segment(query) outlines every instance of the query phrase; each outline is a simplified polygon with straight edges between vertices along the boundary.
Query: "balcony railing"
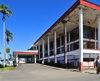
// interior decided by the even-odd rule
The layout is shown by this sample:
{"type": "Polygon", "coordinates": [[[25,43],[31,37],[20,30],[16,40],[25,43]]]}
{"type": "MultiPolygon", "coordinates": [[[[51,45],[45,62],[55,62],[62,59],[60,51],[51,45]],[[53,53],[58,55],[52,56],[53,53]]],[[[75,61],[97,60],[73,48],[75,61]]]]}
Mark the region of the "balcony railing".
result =
{"type": "Polygon", "coordinates": [[[52,50],[50,50],[50,56],[54,55],[54,49],[52,50]]]}
{"type": "Polygon", "coordinates": [[[61,46],[57,48],[57,54],[64,53],[64,46],[61,46]]]}

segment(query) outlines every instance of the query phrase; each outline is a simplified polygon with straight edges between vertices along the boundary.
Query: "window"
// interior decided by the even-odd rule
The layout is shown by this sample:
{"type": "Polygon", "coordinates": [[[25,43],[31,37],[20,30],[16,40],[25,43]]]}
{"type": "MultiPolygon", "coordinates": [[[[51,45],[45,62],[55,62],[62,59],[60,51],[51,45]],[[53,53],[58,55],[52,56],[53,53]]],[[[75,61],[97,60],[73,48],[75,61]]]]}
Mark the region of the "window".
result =
{"type": "Polygon", "coordinates": [[[64,45],[64,36],[61,36],[61,45],[64,45]]]}
{"type": "Polygon", "coordinates": [[[83,48],[87,48],[87,41],[83,41],[83,48]]]}
{"type": "Polygon", "coordinates": [[[60,54],[61,48],[58,48],[57,50],[57,54],[60,54]]]}
{"type": "Polygon", "coordinates": [[[83,36],[84,38],[88,38],[95,39],[95,28],[84,26],[83,29],[83,36]]]}
{"type": "Polygon", "coordinates": [[[95,49],[95,43],[90,41],[83,41],[83,48],[90,48],[95,49]]]}
{"type": "Polygon", "coordinates": [[[60,38],[57,38],[57,47],[61,46],[60,45],[60,38]]]}
{"type": "Polygon", "coordinates": [[[94,58],[83,58],[83,61],[89,62],[90,61],[94,61],[94,58]]]}
{"type": "Polygon", "coordinates": [[[69,43],[69,39],[68,35],[69,35],[67,31],[67,43],[69,43]]]}
{"type": "Polygon", "coordinates": [[[50,51],[50,56],[53,55],[54,55],[54,50],[50,51]]]}
{"type": "Polygon", "coordinates": [[[54,49],[53,42],[50,42],[50,50],[54,49]]]}
{"type": "Polygon", "coordinates": [[[40,52],[42,52],[42,45],[40,45],[40,52]]]}
{"type": "Polygon", "coordinates": [[[79,42],[76,42],[74,46],[74,50],[79,49],[79,42]]]}
{"type": "Polygon", "coordinates": [[[61,53],[64,53],[64,47],[61,48],[61,53]]]}
{"type": "Polygon", "coordinates": [[[79,39],[79,27],[78,27],[74,29],[70,32],[70,41],[73,41],[79,39]]]}
{"type": "Polygon", "coordinates": [[[70,51],[72,51],[78,49],[79,49],[79,42],[77,42],[70,45],[70,51]]]}
{"type": "Polygon", "coordinates": [[[42,58],[42,52],[40,52],[40,58],[42,58]]]}
{"type": "Polygon", "coordinates": [[[73,44],[71,44],[70,47],[70,51],[74,50],[73,49],[73,44]]]}
{"type": "Polygon", "coordinates": [[[45,45],[45,52],[47,52],[47,45],[45,45]]]}
{"type": "Polygon", "coordinates": [[[67,53],[69,50],[69,45],[67,45],[67,53]]]}

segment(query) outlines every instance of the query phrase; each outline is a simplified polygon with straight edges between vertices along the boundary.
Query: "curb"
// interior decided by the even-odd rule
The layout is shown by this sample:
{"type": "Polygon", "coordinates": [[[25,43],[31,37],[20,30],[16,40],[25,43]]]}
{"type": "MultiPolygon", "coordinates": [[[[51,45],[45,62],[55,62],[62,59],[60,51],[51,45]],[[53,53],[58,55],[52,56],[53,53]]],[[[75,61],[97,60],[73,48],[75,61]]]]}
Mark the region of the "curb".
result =
{"type": "Polygon", "coordinates": [[[86,71],[84,69],[83,71],[79,71],[79,69],[65,69],[56,67],[45,65],[44,65],[37,63],[37,65],[39,65],[50,68],[58,70],[67,71],[74,72],[87,73],[92,74],[96,74],[95,69],[92,69],[94,70],[90,69],[86,71]],[[92,72],[90,71],[92,70],[93,71],[92,72]]]}

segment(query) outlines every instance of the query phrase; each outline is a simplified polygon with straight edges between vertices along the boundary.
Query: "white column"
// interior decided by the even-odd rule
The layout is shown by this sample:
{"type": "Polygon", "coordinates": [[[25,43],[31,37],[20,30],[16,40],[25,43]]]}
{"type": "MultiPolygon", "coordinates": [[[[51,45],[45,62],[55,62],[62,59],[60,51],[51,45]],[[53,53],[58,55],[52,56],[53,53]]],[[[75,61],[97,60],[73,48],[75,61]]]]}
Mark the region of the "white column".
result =
{"type": "MultiPolygon", "coordinates": [[[[49,38],[49,34],[47,38],[48,50],[48,56],[50,56],[50,47],[49,38]]],[[[48,57],[48,62],[50,62],[50,59],[48,57]]]]}
{"type": "Polygon", "coordinates": [[[18,67],[18,54],[16,54],[16,63],[18,67]]]}
{"type": "MultiPolygon", "coordinates": [[[[70,43],[70,31],[68,34],[69,42],[70,43]]],[[[70,50],[70,44],[69,45],[69,52],[70,50]]]]}
{"type": "Polygon", "coordinates": [[[37,51],[37,47],[36,45],[36,49],[37,51]]]}
{"type": "Polygon", "coordinates": [[[34,55],[34,61],[36,65],[36,55],[34,55]]]}
{"type": "Polygon", "coordinates": [[[79,69],[82,70],[83,70],[83,15],[82,8],[80,8],[79,11],[79,46],[80,50],[79,55],[79,61],[80,65],[79,63],[79,69]]]}
{"type": "Polygon", "coordinates": [[[98,17],[98,49],[100,49],[100,14],[98,17]]]}
{"type": "Polygon", "coordinates": [[[64,23],[64,27],[65,37],[65,52],[67,52],[67,32],[66,23],[64,23]]]}
{"type": "MultiPolygon", "coordinates": [[[[95,49],[97,49],[96,46],[96,32],[97,32],[95,27],[95,49]]],[[[95,68],[96,56],[96,52],[95,54],[94,65],[95,68]]]]}
{"type": "Polygon", "coordinates": [[[67,64],[67,54],[65,57],[65,64],[67,64]]]}
{"type": "Polygon", "coordinates": [[[50,62],[50,58],[48,58],[48,62],[50,62]]]}
{"type": "MultiPolygon", "coordinates": [[[[100,49],[100,14],[98,17],[98,49],[100,49]]],[[[100,58],[100,54],[99,52],[99,56],[100,58]]]]}
{"type": "Polygon", "coordinates": [[[96,48],[96,27],[95,29],[95,50],[96,48]]]}
{"type": "Polygon", "coordinates": [[[43,63],[44,61],[44,39],[42,39],[42,53],[43,63]]]}
{"type": "Polygon", "coordinates": [[[38,44],[39,50],[38,49],[39,56],[39,60],[40,58],[40,43],[38,44]]]}
{"type": "Polygon", "coordinates": [[[54,31],[54,54],[58,53],[57,52],[56,45],[56,31],[54,31]]]}
{"type": "Polygon", "coordinates": [[[57,63],[57,57],[55,57],[55,63],[57,63]]]}
{"type": "Polygon", "coordinates": [[[50,48],[49,39],[49,35],[47,40],[48,42],[48,57],[50,54],[50,48]]]}
{"type": "MultiPolygon", "coordinates": [[[[54,29],[54,55],[58,54],[57,53],[56,44],[56,31],[54,29]]],[[[55,56],[55,63],[57,63],[57,60],[55,56]]]]}

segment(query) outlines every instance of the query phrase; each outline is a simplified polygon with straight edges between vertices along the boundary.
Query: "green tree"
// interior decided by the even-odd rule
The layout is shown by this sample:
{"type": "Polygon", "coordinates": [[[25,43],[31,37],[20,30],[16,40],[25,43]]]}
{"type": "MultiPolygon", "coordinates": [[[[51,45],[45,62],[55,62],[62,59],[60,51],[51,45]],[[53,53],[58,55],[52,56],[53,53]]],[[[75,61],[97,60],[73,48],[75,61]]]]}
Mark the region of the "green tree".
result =
{"type": "MultiPolygon", "coordinates": [[[[12,34],[13,35],[10,31],[6,29],[5,35],[6,33],[7,37],[6,39],[7,43],[7,48],[9,48],[9,41],[12,40],[13,40],[12,34]]],[[[8,53],[6,49],[7,54],[8,58],[8,63],[9,61],[9,51],[8,53]]]]}
{"type": "Polygon", "coordinates": [[[7,10],[8,6],[7,5],[3,5],[3,2],[0,6],[0,13],[4,14],[3,15],[3,19],[2,17],[3,23],[3,33],[4,35],[3,36],[4,40],[3,38],[4,44],[4,67],[5,65],[5,16],[8,16],[10,18],[9,14],[12,15],[12,12],[9,10],[7,10]]]}
{"type": "Polygon", "coordinates": [[[12,54],[9,54],[11,60],[12,58],[13,60],[12,54]]]}

